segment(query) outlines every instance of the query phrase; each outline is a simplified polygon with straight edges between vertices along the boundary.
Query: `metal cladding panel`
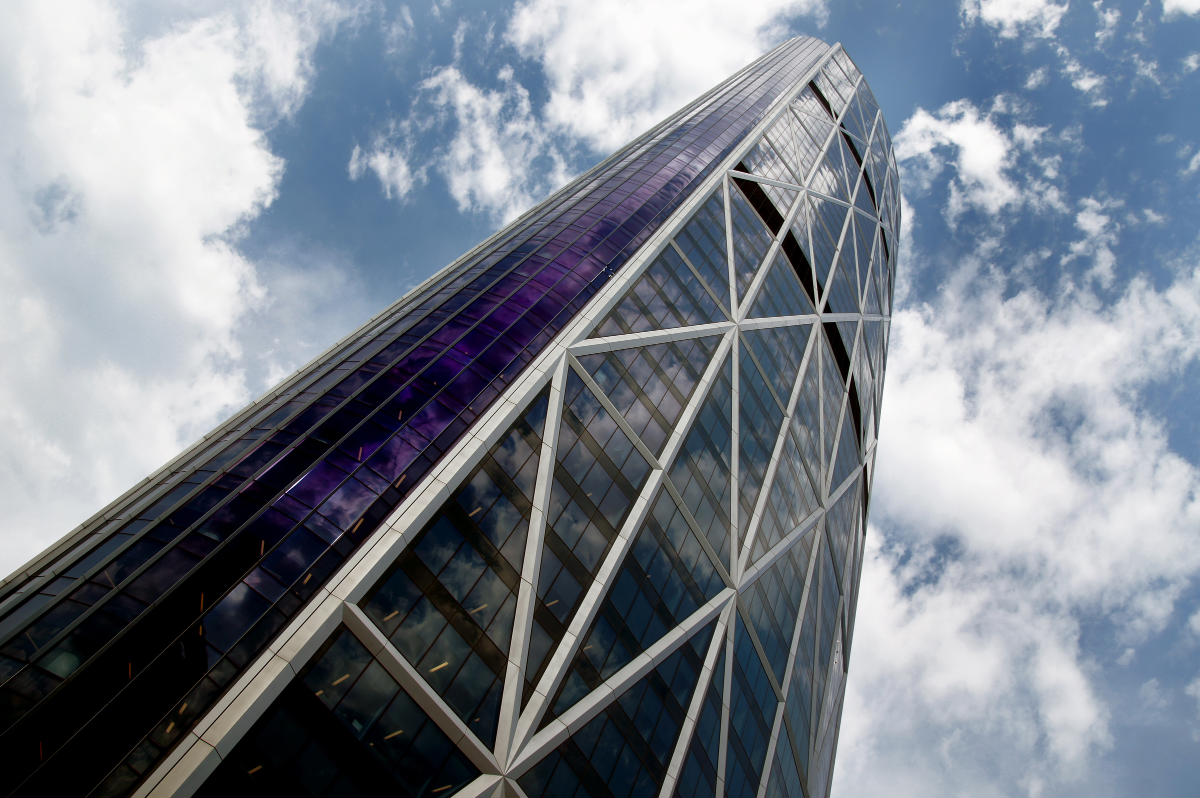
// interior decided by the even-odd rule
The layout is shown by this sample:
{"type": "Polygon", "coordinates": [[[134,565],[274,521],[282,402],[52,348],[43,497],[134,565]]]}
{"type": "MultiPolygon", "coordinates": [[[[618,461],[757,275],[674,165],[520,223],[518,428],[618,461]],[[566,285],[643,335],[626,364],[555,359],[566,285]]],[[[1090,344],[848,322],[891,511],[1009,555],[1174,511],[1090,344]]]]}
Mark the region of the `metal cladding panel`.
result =
{"type": "Polygon", "coordinates": [[[476,794],[518,782],[528,794],[768,793],[826,790],[834,751],[877,427],[898,224],[897,183],[887,135],[870,91],[841,49],[804,37],[781,45],[611,157],[452,265],[218,430],[7,582],[0,629],[1,735],[20,763],[0,776],[7,792],[266,792],[476,794]],[[339,598],[318,593],[336,572],[339,598]],[[478,420],[494,432],[468,439],[478,420]],[[576,321],[587,307],[594,330],[576,321]]]}

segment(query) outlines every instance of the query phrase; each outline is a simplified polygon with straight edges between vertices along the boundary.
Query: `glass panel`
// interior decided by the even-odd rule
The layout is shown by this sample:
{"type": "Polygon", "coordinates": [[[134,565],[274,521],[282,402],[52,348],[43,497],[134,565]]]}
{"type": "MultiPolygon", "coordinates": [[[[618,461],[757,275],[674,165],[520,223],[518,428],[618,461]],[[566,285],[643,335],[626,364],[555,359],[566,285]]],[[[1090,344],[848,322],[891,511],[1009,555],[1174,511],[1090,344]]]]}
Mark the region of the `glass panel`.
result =
{"type": "Polygon", "coordinates": [[[820,428],[821,397],[818,388],[818,375],[820,371],[820,361],[818,356],[822,347],[818,347],[808,365],[802,378],[801,390],[791,423],[790,436],[799,452],[800,467],[806,470],[817,494],[821,494],[823,486],[821,484],[822,470],[820,428]]]}
{"type": "Polygon", "coordinates": [[[708,286],[721,301],[724,308],[729,307],[729,289],[723,192],[718,188],[700,208],[676,237],[675,243],[708,286]]]}
{"type": "Polygon", "coordinates": [[[363,610],[456,713],[484,742],[494,742],[502,681],[505,673],[540,451],[548,394],[545,390],[437,512],[362,602],[363,610]]]}
{"type": "Polygon", "coordinates": [[[836,203],[816,197],[809,197],[813,211],[810,222],[812,234],[812,261],[816,267],[822,285],[828,285],[831,279],[835,261],[836,245],[839,240],[848,209],[836,203]]]}
{"type": "Polygon", "coordinates": [[[782,555],[751,585],[742,589],[739,599],[766,653],[768,662],[778,682],[783,683],[787,660],[800,603],[803,596],[810,552],[815,535],[805,534],[782,555]]]}
{"type": "Polygon", "coordinates": [[[832,480],[830,486],[831,491],[839,487],[859,466],[859,450],[858,437],[850,417],[850,408],[848,403],[843,421],[837,453],[834,463],[832,480]]]}
{"type": "Polygon", "coordinates": [[[604,393],[651,451],[660,454],[682,411],[721,339],[717,337],[705,337],[582,356],[578,358],[580,364],[596,381],[604,393]]]}
{"type": "Polygon", "coordinates": [[[876,381],[881,381],[882,375],[882,348],[883,344],[882,337],[883,322],[875,321],[864,321],[863,325],[864,339],[866,343],[865,350],[869,358],[869,362],[876,381]]]}
{"type": "Polygon", "coordinates": [[[823,465],[822,476],[822,484],[828,484],[827,476],[831,468],[836,440],[835,435],[845,388],[832,352],[829,345],[829,332],[826,326],[826,334],[818,339],[821,344],[819,351],[821,355],[821,385],[822,443],[822,456],[820,461],[823,465]]]}
{"type": "Polygon", "coordinates": [[[846,491],[830,509],[827,514],[826,523],[831,542],[832,560],[836,573],[844,581],[846,558],[851,543],[858,529],[858,519],[860,515],[860,498],[858,486],[854,485],[846,491]]]}
{"type": "Polygon", "coordinates": [[[668,491],[660,490],[652,510],[640,531],[565,678],[555,699],[551,716],[559,715],[715,596],[724,587],[724,583],[668,491]]]}
{"type": "Polygon", "coordinates": [[[731,567],[730,521],[732,489],[731,476],[732,406],[731,359],[727,356],[724,366],[714,383],[675,461],[670,467],[669,477],[682,496],[684,503],[727,569],[731,567]]]}
{"type": "Polygon", "coordinates": [[[820,575],[819,592],[820,602],[818,612],[816,661],[814,673],[815,687],[815,696],[814,709],[818,710],[823,706],[825,698],[824,692],[833,651],[834,633],[837,628],[838,608],[840,593],[830,543],[826,537],[826,544],[821,547],[817,569],[820,575]]]}
{"type": "Polygon", "coordinates": [[[781,158],[793,177],[788,181],[802,184],[820,153],[821,141],[817,141],[792,113],[785,111],[766,134],[765,138],[781,158]]]}
{"type": "Polygon", "coordinates": [[[753,798],[757,793],[778,698],[739,615],[735,614],[734,658],[731,687],[727,758],[726,795],[730,798],[753,798]]]}
{"type": "Polygon", "coordinates": [[[789,430],[785,440],[784,447],[761,522],[752,547],[752,562],[756,561],[787,535],[794,531],[819,506],[816,496],[816,487],[806,468],[795,438],[795,431],[789,430]]]}
{"type": "Polygon", "coordinates": [[[815,311],[812,305],[801,286],[794,267],[781,249],[775,257],[765,280],[747,316],[755,318],[811,314],[815,311]]]}
{"type": "MultiPolygon", "coordinates": [[[[781,182],[797,184],[800,180],[789,168],[784,159],[776,150],[768,137],[764,136],[745,156],[739,167],[750,174],[760,175],[781,182]]],[[[784,193],[781,189],[764,184],[763,189],[775,200],[777,193],[781,198],[784,193]]],[[[777,207],[787,207],[783,204],[777,203],[777,207]]],[[[783,119],[791,119],[786,114],[783,119]]],[[[793,191],[790,196],[796,196],[793,191]]]]}
{"type": "Polygon", "coordinates": [[[800,770],[793,752],[791,736],[785,724],[780,729],[766,794],[773,796],[786,796],[790,798],[802,798],[805,794],[803,786],[804,773],[800,770]]]}
{"type": "Polygon", "coordinates": [[[783,418],[783,408],[773,395],[764,376],[747,351],[743,349],[740,359],[739,406],[739,544],[744,540],[758,495],[764,483],[767,468],[776,443],[783,418]]]}
{"type": "Polygon", "coordinates": [[[802,324],[743,330],[741,339],[747,343],[755,359],[769,379],[769,383],[780,404],[786,408],[796,380],[797,372],[805,352],[813,328],[811,324],[802,324]]]}
{"type": "Polygon", "coordinates": [[[450,795],[480,773],[349,631],[341,628],[256,722],[197,791],[197,796],[258,795],[450,795]]]}
{"type": "Polygon", "coordinates": [[[518,779],[520,786],[529,796],[653,796],[658,792],[685,717],[686,710],[697,681],[714,626],[714,622],[706,626],[644,678],[637,682],[606,709],[518,779]]]}
{"type": "Polygon", "coordinates": [[[755,210],[736,181],[731,181],[730,192],[732,199],[732,220],[734,261],[739,303],[763,260],[772,242],[772,234],[765,226],[761,217],[755,210]]]}
{"type": "Polygon", "coordinates": [[[726,319],[725,315],[691,270],[684,263],[676,250],[668,246],[633,285],[626,295],[600,323],[592,333],[593,337],[615,335],[708,323],[726,319]]]}
{"type": "Polygon", "coordinates": [[[557,447],[557,461],[546,515],[547,525],[537,590],[530,656],[527,666],[525,699],[542,672],[553,643],[562,639],[650,471],[651,467],[574,372],[568,372],[563,415],[557,447]]]}
{"type": "Polygon", "coordinates": [[[724,634],[720,643],[720,651],[706,691],[699,718],[683,764],[674,794],[679,798],[704,798],[715,795],[719,757],[720,734],[726,667],[726,645],[724,634]]]}

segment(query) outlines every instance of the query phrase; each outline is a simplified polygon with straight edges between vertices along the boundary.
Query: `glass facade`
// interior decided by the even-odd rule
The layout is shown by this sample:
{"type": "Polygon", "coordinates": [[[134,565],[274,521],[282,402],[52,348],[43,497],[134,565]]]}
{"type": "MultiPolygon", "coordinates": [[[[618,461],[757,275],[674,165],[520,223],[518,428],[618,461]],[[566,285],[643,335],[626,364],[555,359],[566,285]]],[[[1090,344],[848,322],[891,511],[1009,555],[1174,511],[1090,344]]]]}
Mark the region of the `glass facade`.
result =
{"type": "Polygon", "coordinates": [[[388,309],[0,585],[0,742],[11,754],[0,774],[0,792],[16,794],[767,795],[819,795],[829,790],[873,470],[900,218],[896,167],[877,102],[842,47],[802,37],[779,46],[598,165],[388,309]]]}

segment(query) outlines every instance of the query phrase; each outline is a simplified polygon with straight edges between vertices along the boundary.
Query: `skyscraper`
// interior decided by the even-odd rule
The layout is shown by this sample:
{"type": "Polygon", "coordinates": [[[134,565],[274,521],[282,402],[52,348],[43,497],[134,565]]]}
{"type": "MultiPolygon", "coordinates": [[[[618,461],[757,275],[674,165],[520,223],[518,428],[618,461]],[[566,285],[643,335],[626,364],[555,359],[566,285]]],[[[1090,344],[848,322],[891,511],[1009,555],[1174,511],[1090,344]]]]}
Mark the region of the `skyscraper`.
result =
{"type": "Polygon", "coordinates": [[[403,298],[53,546],[0,586],[0,745],[7,755],[0,782],[6,793],[532,795],[817,795],[828,790],[842,699],[874,458],[899,219],[897,173],[878,105],[841,47],[801,37],[776,48],[603,162],[403,298]]]}

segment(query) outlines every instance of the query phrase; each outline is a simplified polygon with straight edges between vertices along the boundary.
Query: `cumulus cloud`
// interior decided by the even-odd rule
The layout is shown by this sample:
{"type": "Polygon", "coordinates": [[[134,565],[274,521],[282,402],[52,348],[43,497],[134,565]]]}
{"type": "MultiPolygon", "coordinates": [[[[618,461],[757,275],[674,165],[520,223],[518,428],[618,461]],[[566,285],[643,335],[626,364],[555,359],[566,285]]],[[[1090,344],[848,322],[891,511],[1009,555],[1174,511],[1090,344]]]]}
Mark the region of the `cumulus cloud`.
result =
{"type": "Polygon", "coordinates": [[[969,24],[979,21],[996,30],[1001,37],[1008,38],[1030,35],[1046,38],[1052,38],[1068,8],[1068,3],[1058,4],[1044,0],[962,0],[960,12],[965,22],[969,24]]]}
{"type": "Polygon", "coordinates": [[[1099,25],[1095,37],[1098,45],[1102,45],[1112,38],[1120,18],[1120,10],[1113,8],[1104,8],[1103,0],[1094,0],[1093,7],[1097,14],[1099,25]]]}
{"type": "Polygon", "coordinates": [[[1062,62],[1062,70],[1064,75],[1075,89],[1086,96],[1093,107],[1105,107],[1108,102],[1104,92],[1105,78],[1084,65],[1063,46],[1058,44],[1055,49],[1062,62]]]}
{"type": "Polygon", "coordinates": [[[412,35],[414,28],[414,22],[411,11],[407,5],[401,5],[396,11],[391,20],[386,23],[384,30],[385,47],[388,54],[393,56],[399,53],[404,49],[412,35]]]}
{"type": "Polygon", "coordinates": [[[285,164],[268,149],[262,126],[296,111],[311,79],[311,53],[322,36],[354,15],[352,10],[324,2],[255,4],[230,13],[197,15],[157,26],[152,36],[135,37],[127,13],[103,1],[65,4],[39,1],[9,5],[0,44],[0,102],[6,109],[0,159],[8,165],[0,185],[0,338],[7,354],[0,364],[0,401],[5,422],[0,433],[0,498],[5,506],[5,572],[161,463],[250,395],[239,326],[269,306],[269,295],[256,268],[237,248],[244,226],[273,201],[285,164]]]}
{"type": "Polygon", "coordinates": [[[928,190],[947,167],[952,170],[945,215],[952,224],[967,209],[976,209],[994,215],[1001,211],[1024,207],[1064,209],[1059,189],[1051,182],[1056,175],[1057,163],[1055,156],[1040,153],[1039,148],[1047,129],[1017,123],[1005,124],[1010,114],[1008,104],[1002,98],[985,112],[966,99],[947,104],[933,114],[921,107],[904,122],[894,141],[896,157],[901,162],[905,185],[920,192],[928,190]],[[1023,157],[1028,157],[1040,172],[1040,176],[1018,168],[1023,157]]]}
{"type": "Polygon", "coordinates": [[[1065,276],[1054,299],[978,261],[953,271],[931,303],[899,310],[893,321],[870,538],[859,611],[839,756],[839,793],[1033,792],[1078,783],[1092,758],[1111,744],[1108,709],[1096,674],[1099,664],[1080,647],[1080,617],[1107,618],[1131,650],[1166,627],[1181,592],[1200,569],[1200,555],[1192,542],[1200,517],[1200,471],[1171,451],[1162,421],[1146,414],[1138,396],[1200,360],[1200,268],[1184,269],[1162,290],[1136,278],[1111,305],[1065,276]]]}
{"type": "Polygon", "coordinates": [[[409,162],[407,153],[411,145],[402,125],[392,121],[383,132],[376,134],[366,150],[355,143],[347,166],[348,178],[356,181],[369,171],[378,179],[385,196],[389,199],[403,200],[417,183],[423,180],[423,172],[414,172],[409,162]]]}
{"type": "Polygon", "coordinates": [[[820,22],[826,15],[824,0],[762,0],[752,3],[733,3],[720,0],[675,0],[647,3],[630,0],[594,0],[582,3],[569,0],[525,0],[516,6],[507,35],[523,56],[536,60],[546,73],[550,90],[545,112],[547,124],[603,153],[615,149],[756,57],[781,38],[783,21],[805,14],[820,22]]]}
{"type": "Polygon", "coordinates": [[[1193,726],[1192,736],[1194,740],[1200,741],[1200,675],[1197,675],[1184,689],[1185,694],[1192,698],[1196,702],[1197,708],[1197,725],[1193,726]]]}
{"type": "Polygon", "coordinates": [[[438,156],[437,170],[445,180],[460,209],[486,212],[503,221],[511,220],[543,196],[566,181],[568,174],[565,157],[532,110],[529,93],[515,78],[511,68],[505,67],[498,74],[500,86],[492,91],[471,83],[456,67],[443,67],[422,84],[437,111],[451,120],[454,130],[451,140],[438,156]]]}
{"type": "Polygon", "coordinates": [[[1185,543],[1187,523],[1197,521],[1197,470],[1170,451],[1161,422],[1140,414],[1135,393],[1181,369],[1200,354],[1200,270],[1184,274],[1162,292],[1135,278],[1116,303],[1105,307],[1089,290],[1065,284],[1054,301],[1029,288],[1014,292],[1005,279],[985,271],[947,282],[936,304],[902,311],[895,320],[889,364],[888,447],[881,446],[880,472],[892,475],[875,493],[883,514],[928,530],[958,530],[972,548],[1027,560],[1048,581],[1047,588],[1101,602],[1132,602],[1147,573],[1178,580],[1191,572],[1200,561],[1185,543]],[[921,509],[901,500],[906,491],[926,497],[921,509]],[[1126,533],[1132,524],[1147,531],[1135,539],[1126,533]]]}
{"type": "Polygon", "coordinates": [[[1069,244],[1068,252],[1059,263],[1065,266],[1077,258],[1090,257],[1092,265],[1084,277],[1106,288],[1110,286],[1115,275],[1116,256],[1114,248],[1118,240],[1119,226],[1107,212],[1120,206],[1120,201],[1101,200],[1091,197],[1081,199],[1075,219],[1076,228],[1083,234],[1083,238],[1069,244]]]}
{"type": "MultiPolygon", "coordinates": [[[[1162,223],[1159,214],[1125,211],[1120,201],[1098,194],[1072,202],[1070,218],[1079,236],[1049,246],[997,238],[986,225],[973,228],[968,251],[936,254],[903,247],[905,271],[944,257],[951,263],[923,303],[913,305],[903,270],[897,290],[868,547],[839,750],[836,792],[846,794],[1030,793],[1071,791],[1089,783],[1097,758],[1115,743],[1107,669],[1127,665],[1167,628],[1200,569],[1200,554],[1192,541],[1200,522],[1200,470],[1171,449],[1165,421],[1147,412],[1145,398],[1195,368],[1200,358],[1200,266],[1193,256],[1171,264],[1158,284],[1137,276],[1114,291],[1122,228],[1162,223]],[[1084,623],[1104,625],[1103,642],[1081,645],[1084,623]]],[[[932,113],[918,108],[893,140],[907,194],[949,196],[944,212],[951,223],[966,209],[980,210],[1012,230],[1039,201],[1034,185],[1054,181],[1077,131],[1059,133],[1030,123],[1008,98],[986,108],[959,100],[932,113]]],[[[1146,673],[1139,696],[1142,704],[1159,703],[1169,690],[1146,673]]]]}
{"type": "Polygon", "coordinates": [[[1200,15],[1200,0],[1163,0],[1163,14],[1165,18],[1169,18],[1177,16],[1200,15]]]}
{"type": "Polygon", "coordinates": [[[1193,72],[1200,68],[1200,52],[1195,52],[1186,56],[1182,61],[1182,67],[1185,74],[1193,72]]]}
{"type": "Polygon", "coordinates": [[[1049,72],[1046,67],[1040,67],[1030,72],[1024,84],[1024,88],[1028,90],[1034,90],[1046,84],[1049,72]]]}
{"type": "Polygon", "coordinates": [[[879,528],[869,530],[861,594],[854,634],[858,655],[851,658],[833,793],[844,795],[891,795],[1036,793],[1039,783],[1056,780],[1054,774],[1080,768],[1088,751],[1108,746],[1107,716],[1080,663],[1076,629],[1060,615],[1039,613],[1021,594],[1011,592],[972,563],[945,564],[931,583],[927,570],[941,558],[930,548],[881,550],[879,528]],[[880,655],[865,657],[868,648],[880,655]]]}
{"type": "Polygon", "coordinates": [[[1184,174],[1190,175],[1200,171],[1200,147],[1196,151],[1189,156],[1185,153],[1183,157],[1188,158],[1187,163],[1184,169],[1184,174]]]}

